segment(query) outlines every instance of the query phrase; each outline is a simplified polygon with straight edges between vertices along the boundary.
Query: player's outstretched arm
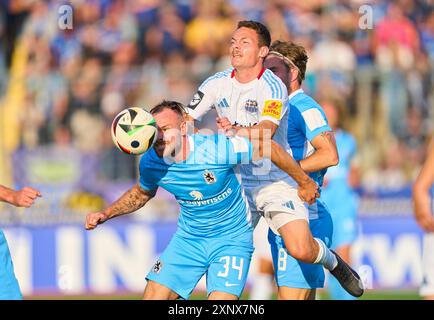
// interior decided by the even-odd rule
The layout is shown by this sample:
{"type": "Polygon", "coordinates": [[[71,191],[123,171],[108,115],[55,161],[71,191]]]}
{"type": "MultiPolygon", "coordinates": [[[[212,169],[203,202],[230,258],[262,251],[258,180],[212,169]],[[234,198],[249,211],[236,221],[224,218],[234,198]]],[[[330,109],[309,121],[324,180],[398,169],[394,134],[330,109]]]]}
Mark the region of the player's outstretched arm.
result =
{"type": "Polygon", "coordinates": [[[4,186],[0,184],[0,201],[6,202],[18,207],[30,207],[35,201],[37,197],[42,197],[41,193],[37,190],[33,188],[29,187],[25,187],[20,190],[14,190],[4,186]]]}
{"type": "Polygon", "coordinates": [[[431,202],[430,189],[434,183],[434,139],[431,143],[430,150],[427,158],[421,171],[414,184],[412,198],[413,196],[413,202],[414,214],[417,221],[421,228],[428,232],[434,232],[434,218],[433,213],[431,210],[431,202]]]}
{"type": "Polygon", "coordinates": [[[339,158],[335,139],[333,131],[326,131],[319,134],[314,138],[312,139],[311,143],[315,150],[311,155],[300,161],[300,165],[303,170],[307,172],[313,172],[322,170],[331,166],[336,166],[339,162],[339,158]]]}
{"type": "Polygon", "coordinates": [[[101,224],[110,219],[115,217],[133,212],[139,209],[144,206],[147,202],[155,196],[156,190],[146,190],[142,189],[138,183],[129,190],[123,194],[120,198],[107,208],[100,212],[89,213],[86,218],[85,227],[87,230],[91,230],[97,227],[98,224],[101,224]]]}
{"type": "Polygon", "coordinates": [[[252,139],[251,141],[253,148],[253,155],[252,159],[256,160],[260,158],[270,158],[273,163],[283,171],[285,172],[295,180],[299,186],[298,190],[298,194],[302,200],[310,204],[314,203],[315,199],[319,197],[318,186],[303,170],[297,163],[290,154],[277,143],[271,139],[264,139],[261,138],[257,139],[252,139]]]}

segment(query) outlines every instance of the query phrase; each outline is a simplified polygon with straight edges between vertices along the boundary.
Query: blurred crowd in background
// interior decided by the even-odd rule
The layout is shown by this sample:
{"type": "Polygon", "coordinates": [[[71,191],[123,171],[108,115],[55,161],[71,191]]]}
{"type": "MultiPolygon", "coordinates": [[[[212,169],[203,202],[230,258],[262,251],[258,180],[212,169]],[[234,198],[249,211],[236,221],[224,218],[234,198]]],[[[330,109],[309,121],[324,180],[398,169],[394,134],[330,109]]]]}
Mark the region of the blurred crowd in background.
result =
{"type": "Polygon", "coordinates": [[[4,168],[16,169],[18,162],[11,163],[12,155],[18,151],[50,147],[75,150],[98,157],[98,174],[103,181],[133,181],[137,175],[136,159],[115,149],[111,140],[109,128],[114,115],[127,106],[150,108],[163,99],[172,99],[187,104],[201,82],[215,72],[229,68],[228,48],[230,38],[239,20],[259,20],[269,27],[273,40],[290,40],[306,47],[309,57],[304,90],[320,101],[331,101],[340,106],[345,115],[342,125],[357,138],[361,173],[361,187],[366,193],[382,190],[399,190],[411,184],[420,168],[434,124],[434,14],[430,1],[407,0],[335,1],[313,0],[302,1],[284,0],[134,0],[109,0],[68,1],[73,10],[73,28],[64,30],[59,27],[59,7],[63,1],[0,1],[0,144],[3,150],[0,156],[4,168]]]}

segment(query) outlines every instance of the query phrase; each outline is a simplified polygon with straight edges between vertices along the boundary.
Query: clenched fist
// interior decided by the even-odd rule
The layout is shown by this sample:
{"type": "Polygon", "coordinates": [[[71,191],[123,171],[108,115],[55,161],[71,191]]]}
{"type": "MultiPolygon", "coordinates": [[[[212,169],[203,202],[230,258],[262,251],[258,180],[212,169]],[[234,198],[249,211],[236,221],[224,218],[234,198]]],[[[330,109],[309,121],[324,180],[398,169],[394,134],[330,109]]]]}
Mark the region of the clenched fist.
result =
{"type": "Polygon", "coordinates": [[[98,224],[101,224],[108,220],[108,216],[105,213],[101,212],[93,212],[95,213],[90,213],[86,216],[86,220],[85,227],[87,230],[91,230],[97,227],[98,224]]]}

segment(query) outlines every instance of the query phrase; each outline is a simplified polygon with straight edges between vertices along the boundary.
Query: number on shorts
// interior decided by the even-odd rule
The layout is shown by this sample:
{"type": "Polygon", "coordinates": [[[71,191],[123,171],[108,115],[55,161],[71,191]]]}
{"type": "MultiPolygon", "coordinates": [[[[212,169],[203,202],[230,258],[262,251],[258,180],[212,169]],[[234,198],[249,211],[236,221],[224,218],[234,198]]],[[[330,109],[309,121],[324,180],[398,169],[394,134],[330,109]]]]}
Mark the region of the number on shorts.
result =
{"type": "Polygon", "coordinates": [[[286,269],[287,257],[287,253],[285,249],[284,248],[280,248],[279,250],[278,263],[278,270],[281,271],[285,271],[286,269]]]}
{"type": "MultiPolygon", "coordinates": [[[[237,266],[237,258],[236,256],[232,256],[232,269],[237,270],[238,272],[238,280],[241,280],[242,276],[242,272],[244,263],[244,259],[240,258],[239,264],[237,266]]],[[[225,256],[219,259],[219,261],[225,261],[224,267],[224,271],[222,271],[218,272],[217,276],[222,277],[227,277],[229,273],[230,263],[231,257],[229,256],[225,256]]]]}

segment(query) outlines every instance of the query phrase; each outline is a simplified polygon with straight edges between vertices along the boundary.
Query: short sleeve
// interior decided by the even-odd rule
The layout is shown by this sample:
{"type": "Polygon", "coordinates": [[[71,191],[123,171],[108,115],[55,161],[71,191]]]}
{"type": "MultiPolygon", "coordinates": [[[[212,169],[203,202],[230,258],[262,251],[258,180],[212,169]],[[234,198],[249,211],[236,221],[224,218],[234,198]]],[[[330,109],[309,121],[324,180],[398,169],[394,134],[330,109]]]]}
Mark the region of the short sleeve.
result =
{"type": "Polygon", "coordinates": [[[327,120],[324,114],[320,108],[312,107],[300,113],[303,119],[303,124],[304,128],[299,128],[304,131],[306,136],[309,141],[311,141],[318,135],[324,132],[329,131],[333,131],[328,124],[327,120]]]}
{"type": "Polygon", "coordinates": [[[155,177],[151,174],[152,170],[149,159],[148,154],[147,152],[141,159],[140,162],[139,169],[140,173],[140,177],[139,182],[142,189],[147,190],[156,190],[158,187],[158,185],[155,177]]]}

